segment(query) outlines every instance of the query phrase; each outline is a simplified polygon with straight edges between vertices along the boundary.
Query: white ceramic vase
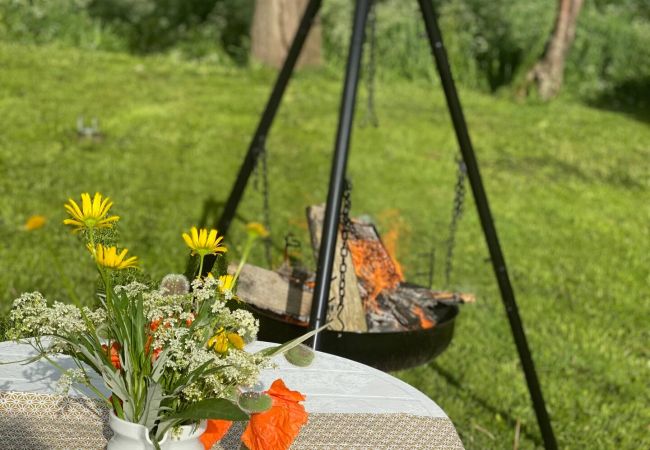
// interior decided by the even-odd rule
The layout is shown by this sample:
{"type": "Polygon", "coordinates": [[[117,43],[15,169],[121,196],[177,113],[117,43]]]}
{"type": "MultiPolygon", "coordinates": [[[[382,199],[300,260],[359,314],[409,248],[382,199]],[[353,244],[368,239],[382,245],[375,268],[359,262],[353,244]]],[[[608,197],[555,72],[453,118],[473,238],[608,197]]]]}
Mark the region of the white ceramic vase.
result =
{"type": "MultiPolygon", "coordinates": [[[[147,428],[142,425],[126,421],[119,418],[111,411],[110,413],[109,424],[113,432],[113,436],[109,441],[107,445],[107,450],[151,450],[155,448],[149,437],[147,428]]],[[[160,443],[161,447],[165,445],[168,441],[168,435],[166,435],[160,443]]]]}
{"type": "Polygon", "coordinates": [[[179,431],[171,431],[167,433],[169,437],[166,436],[166,442],[160,446],[162,450],[204,450],[204,447],[199,438],[203,435],[207,428],[207,421],[204,420],[200,422],[198,426],[190,425],[181,426],[179,431]]]}

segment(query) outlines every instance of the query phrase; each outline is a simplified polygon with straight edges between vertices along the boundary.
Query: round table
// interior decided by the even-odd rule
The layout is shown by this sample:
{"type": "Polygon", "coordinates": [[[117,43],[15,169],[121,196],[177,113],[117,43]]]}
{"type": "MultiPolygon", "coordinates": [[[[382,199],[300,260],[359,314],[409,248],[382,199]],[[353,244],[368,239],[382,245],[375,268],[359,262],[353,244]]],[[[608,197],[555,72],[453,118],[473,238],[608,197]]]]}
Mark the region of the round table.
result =
{"type": "MultiPolygon", "coordinates": [[[[427,448],[462,449],[462,444],[450,420],[436,403],[415,388],[383,372],[356,362],[332,355],[318,352],[312,364],[304,368],[293,366],[281,356],[274,358],[275,368],[264,370],[260,378],[260,389],[267,389],[275,379],[282,378],[288,388],[299,391],[306,396],[305,407],[310,416],[310,420],[292,447],[309,449],[342,448],[427,448]]],[[[58,414],[48,410],[60,403],[62,397],[54,395],[60,372],[46,361],[41,360],[27,365],[16,363],[0,365],[0,416],[0,447],[9,448],[1,443],[11,437],[18,420],[28,420],[33,416],[44,415],[56,425],[58,414]],[[20,406],[32,402],[31,408],[20,406]]],[[[30,345],[11,342],[0,342],[0,362],[22,360],[36,353],[30,345]]],[[[92,402],[93,394],[83,388],[72,388],[67,399],[68,410],[86,407],[92,402]]],[[[258,341],[246,347],[250,351],[256,351],[274,344],[258,341]]],[[[73,368],[74,364],[68,357],[62,356],[56,360],[66,368],[73,368]]],[[[61,420],[61,434],[65,432],[77,418],[61,420]]],[[[44,438],[40,435],[39,448],[62,448],[56,446],[42,447],[44,438]]],[[[74,413],[82,418],[90,416],[81,410],[74,413]]]]}

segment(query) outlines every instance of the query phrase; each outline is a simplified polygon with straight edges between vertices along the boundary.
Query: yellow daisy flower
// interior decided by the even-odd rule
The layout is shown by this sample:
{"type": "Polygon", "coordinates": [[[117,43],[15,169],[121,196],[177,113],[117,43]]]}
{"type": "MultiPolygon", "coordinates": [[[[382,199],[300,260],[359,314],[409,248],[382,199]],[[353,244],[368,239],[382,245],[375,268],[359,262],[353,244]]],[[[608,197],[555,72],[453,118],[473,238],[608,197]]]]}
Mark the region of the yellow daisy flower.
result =
{"type": "Polygon", "coordinates": [[[88,244],[88,249],[90,250],[98,264],[109,269],[119,270],[137,266],[138,257],[134,256],[127,258],[126,257],[128,249],[123,249],[118,255],[116,246],[106,247],[101,244],[97,244],[95,248],[88,244]]]}
{"type": "Polygon", "coordinates": [[[211,229],[209,232],[207,229],[203,228],[198,231],[196,227],[192,227],[189,234],[184,232],[182,236],[185,242],[192,250],[192,254],[197,254],[202,257],[208,254],[226,253],[227,249],[225,246],[219,245],[223,239],[223,236],[218,236],[217,230],[211,229]]]}
{"type": "Polygon", "coordinates": [[[251,222],[246,225],[246,227],[248,234],[254,237],[258,237],[265,238],[269,236],[269,232],[263,224],[256,222],[251,222]]]}
{"type": "Polygon", "coordinates": [[[245,344],[244,341],[241,336],[236,333],[227,333],[227,336],[228,340],[232,345],[234,347],[239,350],[243,350],[245,344]]]}
{"type": "Polygon", "coordinates": [[[226,274],[219,277],[218,282],[219,291],[225,296],[227,300],[229,300],[236,297],[234,293],[235,281],[235,277],[232,275],[226,274]]]}
{"type": "Polygon", "coordinates": [[[103,197],[98,191],[92,199],[88,193],[81,193],[82,204],[81,209],[75,201],[70,198],[64,206],[72,218],[65,219],[62,223],[75,227],[74,231],[78,231],[84,228],[110,228],[115,221],[119,220],[119,216],[113,216],[107,217],[109,211],[113,204],[109,197],[103,197]]]}
{"type": "Polygon", "coordinates": [[[213,350],[219,353],[226,353],[228,349],[229,342],[228,338],[226,334],[223,330],[223,328],[220,328],[215,335],[208,340],[207,344],[208,348],[213,350]]]}

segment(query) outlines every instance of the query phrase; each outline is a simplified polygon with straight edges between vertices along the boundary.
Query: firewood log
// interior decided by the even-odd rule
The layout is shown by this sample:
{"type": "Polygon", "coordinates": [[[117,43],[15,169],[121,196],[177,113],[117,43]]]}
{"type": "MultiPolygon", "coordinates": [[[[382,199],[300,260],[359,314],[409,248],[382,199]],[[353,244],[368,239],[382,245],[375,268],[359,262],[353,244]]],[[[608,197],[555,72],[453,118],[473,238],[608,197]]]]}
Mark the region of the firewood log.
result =
{"type": "MultiPolygon", "coordinates": [[[[367,332],[366,314],[362,303],[357,280],[350,255],[346,256],[346,264],[348,269],[345,274],[345,293],[341,312],[333,317],[328,316],[328,320],[332,320],[330,328],[335,330],[367,332]]],[[[317,260],[320,246],[325,209],[324,205],[307,207],[307,217],[311,236],[312,246],[317,260]]],[[[341,260],[340,249],[342,237],[338,232],[336,250],[332,273],[332,279],[329,296],[331,300],[332,311],[336,311],[339,304],[339,283],[341,260]]]]}

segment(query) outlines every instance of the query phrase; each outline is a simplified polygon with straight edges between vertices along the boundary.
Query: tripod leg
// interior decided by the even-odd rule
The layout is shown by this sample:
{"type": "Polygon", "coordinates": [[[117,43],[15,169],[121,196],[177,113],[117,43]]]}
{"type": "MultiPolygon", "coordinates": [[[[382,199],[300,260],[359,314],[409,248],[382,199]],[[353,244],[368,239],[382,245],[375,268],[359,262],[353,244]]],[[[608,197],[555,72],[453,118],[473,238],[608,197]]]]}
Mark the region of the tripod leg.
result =
{"type": "MultiPolygon", "coordinates": [[[[310,0],[306,8],[292,43],[256,130],[229,196],[223,212],[218,222],[217,227],[221,234],[226,234],[233,219],[251,174],[254,169],[260,153],[263,149],[267,136],[279,107],[283,95],[286,89],[307,36],[311,28],[313,21],[321,6],[321,0],[310,0]]],[[[205,259],[204,266],[204,275],[208,273],[214,264],[215,257],[209,254],[205,259]]]]}
{"type": "MultiPolygon", "coordinates": [[[[329,187],[317,268],[316,280],[310,317],[310,328],[315,329],[323,325],[327,319],[328,302],[331,280],[331,276],[336,249],[336,245],[344,181],[346,170],[359,76],[363,47],[365,27],[372,0],[356,0],[352,31],[339,116],[339,121],[335,145],[334,157],[331,170],[329,187]]],[[[317,350],[320,346],[320,335],[316,334],[312,341],[312,347],[317,350]]]]}
{"type": "Polygon", "coordinates": [[[538,379],[521,320],[494,224],[464,117],[452,76],[431,0],[418,0],[425,24],[427,33],[440,77],[461,152],[467,168],[467,173],[473,193],[494,269],[514,339],[517,348],[546,450],[556,449],[557,445],[553,432],[538,379]]]}

